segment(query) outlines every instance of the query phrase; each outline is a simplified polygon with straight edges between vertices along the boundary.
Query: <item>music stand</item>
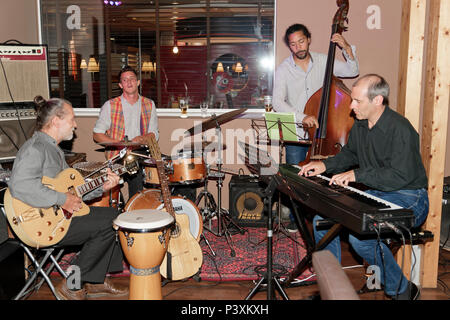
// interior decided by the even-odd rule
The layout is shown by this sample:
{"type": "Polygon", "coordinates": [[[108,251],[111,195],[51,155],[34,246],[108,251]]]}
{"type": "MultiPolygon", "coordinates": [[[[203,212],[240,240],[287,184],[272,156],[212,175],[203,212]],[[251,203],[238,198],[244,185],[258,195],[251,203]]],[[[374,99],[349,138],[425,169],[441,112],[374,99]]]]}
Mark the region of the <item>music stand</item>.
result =
{"type": "MultiPolygon", "coordinates": [[[[272,146],[272,141],[277,141],[279,146],[279,163],[282,164],[283,153],[286,143],[301,145],[311,145],[311,141],[309,139],[309,132],[307,129],[310,127],[305,126],[301,123],[296,122],[295,115],[292,113],[278,113],[270,112],[265,114],[265,121],[267,133],[267,138],[270,142],[272,146]],[[304,135],[302,136],[297,132],[297,128],[303,129],[304,135]]],[[[278,192],[278,199],[277,212],[279,219],[279,226],[283,226],[281,223],[281,192],[278,192]]],[[[281,229],[286,236],[290,237],[284,229],[281,229]]]]}

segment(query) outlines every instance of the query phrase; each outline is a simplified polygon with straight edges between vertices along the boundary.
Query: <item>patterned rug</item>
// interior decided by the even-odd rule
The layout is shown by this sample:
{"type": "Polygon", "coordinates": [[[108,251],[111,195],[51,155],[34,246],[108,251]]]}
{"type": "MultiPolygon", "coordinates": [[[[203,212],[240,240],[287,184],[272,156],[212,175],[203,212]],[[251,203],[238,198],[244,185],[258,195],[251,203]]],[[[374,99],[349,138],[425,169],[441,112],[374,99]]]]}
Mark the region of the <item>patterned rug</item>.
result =
{"type": "MultiPolygon", "coordinates": [[[[200,242],[203,253],[203,262],[199,276],[201,280],[208,281],[233,281],[256,280],[260,278],[266,270],[267,264],[267,228],[244,228],[245,234],[238,233],[236,229],[230,229],[231,237],[231,242],[235,252],[235,256],[231,256],[231,246],[229,245],[225,236],[217,236],[210,232],[204,229],[204,236],[208,240],[211,250],[204,238],[200,242]],[[213,256],[211,249],[215,252],[215,256],[213,256]]],[[[273,259],[273,274],[281,278],[287,277],[294,267],[299,263],[306,253],[300,233],[291,233],[278,229],[274,229],[272,241],[273,245],[272,253],[273,259]]],[[[69,266],[75,257],[75,253],[68,253],[62,259],[60,263],[64,270],[69,266]]],[[[311,269],[307,269],[304,273],[297,277],[297,280],[312,281],[316,280],[311,269]]],[[[122,273],[111,274],[111,276],[129,276],[129,265],[124,260],[124,269],[122,273]]],[[[213,224],[209,230],[217,232],[217,227],[213,224]]]]}
{"type": "MultiPolygon", "coordinates": [[[[267,268],[267,228],[245,228],[245,234],[231,231],[231,241],[229,245],[225,236],[219,237],[210,232],[204,230],[204,234],[216,256],[213,255],[205,240],[201,240],[201,246],[203,250],[203,264],[201,269],[200,278],[207,281],[226,281],[249,280],[256,280],[262,276],[267,268]],[[235,251],[235,257],[231,256],[231,243],[235,251]]],[[[306,254],[302,239],[299,233],[291,233],[274,230],[272,241],[273,273],[282,278],[287,277],[292,270],[306,254]]],[[[307,269],[304,273],[296,278],[300,280],[307,279],[312,281],[316,279],[309,279],[312,273],[311,269],[307,269]]],[[[211,230],[216,231],[218,230],[212,226],[211,230]]]]}

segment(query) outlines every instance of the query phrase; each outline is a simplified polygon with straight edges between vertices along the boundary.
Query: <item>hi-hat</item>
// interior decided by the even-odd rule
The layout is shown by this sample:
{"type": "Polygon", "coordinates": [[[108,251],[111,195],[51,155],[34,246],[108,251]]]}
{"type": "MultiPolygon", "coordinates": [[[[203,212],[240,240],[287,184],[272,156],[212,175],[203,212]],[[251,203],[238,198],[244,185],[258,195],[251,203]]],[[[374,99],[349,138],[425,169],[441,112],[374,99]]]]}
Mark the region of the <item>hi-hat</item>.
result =
{"type": "Polygon", "coordinates": [[[144,146],[143,144],[135,142],[127,141],[122,141],[118,142],[102,142],[97,144],[107,147],[114,148],[122,148],[129,147],[138,148],[144,146]]]}
{"type": "Polygon", "coordinates": [[[189,135],[188,134],[192,135],[196,133],[203,132],[209,129],[217,127],[217,125],[221,125],[231,120],[240,114],[246,111],[248,109],[244,108],[234,110],[223,114],[218,116],[213,115],[211,118],[205,121],[200,124],[193,127],[185,131],[185,135],[189,135]]]}

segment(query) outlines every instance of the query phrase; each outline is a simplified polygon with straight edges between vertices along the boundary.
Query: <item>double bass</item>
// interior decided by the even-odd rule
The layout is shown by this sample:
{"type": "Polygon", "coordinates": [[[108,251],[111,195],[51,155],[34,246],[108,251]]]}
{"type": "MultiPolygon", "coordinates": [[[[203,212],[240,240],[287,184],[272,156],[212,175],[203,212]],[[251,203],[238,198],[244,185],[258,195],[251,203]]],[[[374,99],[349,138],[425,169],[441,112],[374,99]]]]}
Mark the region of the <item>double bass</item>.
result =
{"type": "MultiPolygon", "coordinates": [[[[350,91],[341,80],[333,76],[333,72],[335,56],[336,43],[330,42],[324,79],[322,88],[313,94],[306,103],[304,113],[307,115],[314,115],[318,120],[319,128],[308,128],[309,136],[313,137],[311,146],[304,163],[314,160],[320,160],[336,154],[340,151],[341,147],[346,144],[349,132],[354,122],[353,114],[349,107],[351,103],[350,91]]],[[[339,8],[334,17],[332,27],[332,35],[336,33],[341,33],[347,30],[343,23],[348,22],[347,14],[349,9],[348,0],[337,0],[337,4],[339,8]]]]}

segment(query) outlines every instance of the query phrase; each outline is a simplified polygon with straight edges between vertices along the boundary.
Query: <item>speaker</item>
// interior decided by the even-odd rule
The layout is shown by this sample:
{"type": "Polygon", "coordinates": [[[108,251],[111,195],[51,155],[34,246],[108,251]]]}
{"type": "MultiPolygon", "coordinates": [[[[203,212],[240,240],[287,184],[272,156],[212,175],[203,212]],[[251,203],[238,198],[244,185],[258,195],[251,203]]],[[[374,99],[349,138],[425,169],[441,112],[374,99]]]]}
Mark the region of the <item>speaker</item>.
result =
{"type": "Polygon", "coordinates": [[[36,111],[28,104],[17,103],[16,107],[8,106],[0,106],[0,162],[14,159],[18,150],[28,138],[32,136],[35,128],[36,118],[36,111]]]}
{"type": "Polygon", "coordinates": [[[440,244],[445,250],[450,250],[450,177],[445,177],[444,179],[442,204],[441,221],[440,240],[440,244]]]}
{"type": "Polygon", "coordinates": [[[245,227],[265,227],[267,223],[267,209],[264,200],[264,185],[260,183],[258,179],[254,177],[245,175],[234,175],[229,182],[229,212],[238,225],[245,227]]]}

